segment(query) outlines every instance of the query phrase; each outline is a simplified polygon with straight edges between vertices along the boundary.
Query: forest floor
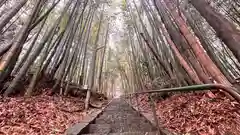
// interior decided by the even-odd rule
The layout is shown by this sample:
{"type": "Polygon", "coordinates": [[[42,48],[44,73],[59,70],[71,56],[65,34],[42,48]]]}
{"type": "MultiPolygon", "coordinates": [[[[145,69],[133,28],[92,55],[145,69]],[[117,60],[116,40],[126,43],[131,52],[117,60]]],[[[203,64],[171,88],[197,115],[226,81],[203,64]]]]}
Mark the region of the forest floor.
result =
{"type": "MultiPolygon", "coordinates": [[[[240,104],[234,101],[231,101],[221,93],[217,92],[209,96],[209,93],[205,92],[202,93],[190,93],[180,94],[174,95],[164,100],[155,100],[157,115],[161,124],[167,129],[172,132],[177,133],[191,135],[239,135],[240,131],[240,104]]],[[[147,112],[151,113],[150,105],[148,101],[148,95],[141,95],[138,99],[141,110],[147,112]]],[[[135,104],[136,106],[136,99],[135,104]]]]}
{"type": "Polygon", "coordinates": [[[64,133],[67,128],[76,123],[77,123],[83,119],[83,117],[92,112],[96,110],[93,108],[87,111],[84,111],[84,99],[77,97],[63,97],[55,95],[56,96],[48,96],[47,94],[43,94],[29,98],[18,97],[10,98],[2,98],[0,102],[0,135],[26,135],[24,134],[33,135],[45,135],[50,134],[59,135],[64,133]]]}
{"type": "MultiPolygon", "coordinates": [[[[239,135],[240,131],[240,107],[239,103],[230,100],[221,93],[218,92],[213,94],[211,94],[204,92],[200,93],[187,93],[174,95],[166,99],[158,100],[155,99],[157,113],[160,123],[167,129],[172,132],[176,133],[196,135],[239,135]]],[[[74,97],[48,96],[46,93],[29,98],[18,97],[10,98],[0,98],[0,135],[22,135],[26,134],[30,135],[55,134],[53,135],[63,134],[68,127],[80,121],[89,113],[96,111],[93,108],[88,111],[84,111],[84,98],[74,97]]],[[[139,104],[141,111],[151,113],[150,105],[148,101],[148,95],[145,94],[138,97],[139,104]]]]}

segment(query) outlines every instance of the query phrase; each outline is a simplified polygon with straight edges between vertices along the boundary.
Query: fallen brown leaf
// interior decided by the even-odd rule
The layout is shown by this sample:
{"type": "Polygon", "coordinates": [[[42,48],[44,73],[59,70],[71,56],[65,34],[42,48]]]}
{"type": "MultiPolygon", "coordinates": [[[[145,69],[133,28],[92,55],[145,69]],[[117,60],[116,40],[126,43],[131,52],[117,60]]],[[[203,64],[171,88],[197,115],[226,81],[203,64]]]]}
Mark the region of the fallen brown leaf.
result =
{"type": "MultiPolygon", "coordinates": [[[[240,135],[240,107],[239,103],[235,101],[231,101],[221,93],[217,93],[213,94],[208,92],[204,92],[202,93],[194,93],[180,94],[174,95],[169,98],[162,100],[156,101],[156,108],[158,117],[163,126],[169,130],[173,132],[182,134],[201,135],[240,135]]],[[[148,99],[146,94],[138,97],[138,103],[141,110],[146,110],[150,113],[152,113],[149,104],[148,99]]],[[[136,101],[134,98],[134,105],[137,106],[136,101]]]]}
{"type": "Polygon", "coordinates": [[[63,98],[58,96],[53,96],[41,95],[30,98],[24,99],[23,97],[11,98],[6,98],[0,101],[0,134],[9,135],[27,135],[25,134],[32,135],[40,135],[55,134],[53,135],[63,134],[68,127],[75,123],[79,122],[87,113],[83,113],[84,107],[84,103],[82,99],[70,97],[63,98]]]}

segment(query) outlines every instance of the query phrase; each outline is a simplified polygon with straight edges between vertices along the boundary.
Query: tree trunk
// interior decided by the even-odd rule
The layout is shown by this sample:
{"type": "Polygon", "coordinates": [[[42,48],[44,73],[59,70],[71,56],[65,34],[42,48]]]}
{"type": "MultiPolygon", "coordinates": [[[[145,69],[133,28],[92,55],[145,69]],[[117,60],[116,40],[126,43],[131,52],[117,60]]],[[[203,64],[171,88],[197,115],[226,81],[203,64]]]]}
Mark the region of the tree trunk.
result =
{"type": "Polygon", "coordinates": [[[48,17],[48,16],[55,7],[60,1],[61,0],[56,1],[58,2],[53,3],[51,7],[40,17],[36,20],[34,21],[30,28],[30,30],[34,29],[39,23],[47,17],[48,17]]]}
{"type": "Polygon", "coordinates": [[[190,0],[191,3],[200,13],[207,21],[213,28],[216,32],[219,37],[229,48],[233,53],[234,55],[238,60],[239,63],[240,61],[240,30],[236,28],[237,27],[233,24],[222,15],[214,10],[207,2],[206,0],[190,0]]]}
{"type": "MultiPolygon", "coordinates": [[[[160,65],[168,75],[169,77],[173,78],[173,74],[171,70],[169,68],[165,63],[158,53],[157,54],[156,47],[156,46],[154,42],[151,38],[147,30],[145,25],[144,24],[142,19],[141,19],[139,11],[136,5],[135,1],[134,0],[134,4],[137,11],[137,13],[140,19],[139,19],[144,31],[145,32],[140,34],[144,40],[147,46],[154,56],[160,65]]],[[[130,10],[131,15],[132,13],[132,9],[130,8],[127,9],[130,10]]]]}
{"type": "Polygon", "coordinates": [[[109,24],[107,24],[107,31],[105,37],[103,52],[101,58],[100,64],[100,68],[99,73],[100,71],[99,75],[98,86],[99,91],[101,91],[102,79],[102,74],[103,66],[105,58],[106,46],[107,48],[106,44],[107,46],[108,36],[109,28],[109,24]]]}
{"type": "Polygon", "coordinates": [[[98,27],[97,36],[95,40],[93,53],[92,56],[90,68],[89,86],[89,90],[87,92],[85,103],[85,109],[88,109],[89,108],[89,104],[90,100],[91,92],[93,90],[95,77],[95,68],[96,62],[97,50],[98,44],[100,33],[102,23],[103,19],[104,7],[103,5],[103,8],[101,12],[100,21],[98,27]]]}
{"type": "MultiPolygon", "coordinates": [[[[80,6],[80,2],[77,1],[75,4],[75,5],[72,11],[71,15],[69,19],[69,23],[70,22],[67,29],[68,30],[66,34],[66,39],[64,44],[66,44],[66,51],[65,49],[66,54],[62,56],[62,62],[60,66],[59,73],[57,77],[57,80],[54,85],[52,89],[52,93],[56,93],[55,92],[57,89],[59,85],[62,81],[63,80],[65,79],[65,68],[67,68],[67,63],[69,56],[72,45],[73,46],[72,42],[74,38],[74,36],[76,32],[78,24],[77,22],[78,20],[73,18],[77,18],[78,13],[80,6]]],[[[60,94],[63,94],[63,92],[61,87],[60,94]]]]}
{"type": "MultiPolygon", "coordinates": [[[[52,39],[59,24],[61,19],[62,19],[63,15],[62,13],[61,15],[58,19],[45,34],[45,35],[42,40],[41,38],[41,43],[39,44],[35,50],[35,52],[31,55],[30,55],[22,67],[19,72],[14,79],[8,88],[4,93],[4,96],[8,96],[14,92],[15,88],[18,84],[21,79],[27,71],[36,58],[40,53],[44,46],[50,38],[51,39],[52,39]]],[[[45,22],[46,20],[48,18],[45,18],[45,22]]],[[[50,40],[49,42],[51,42],[50,40]]]]}
{"type": "Polygon", "coordinates": [[[37,11],[39,7],[38,7],[41,2],[41,0],[38,0],[36,4],[34,6],[33,10],[32,10],[30,15],[27,21],[21,29],[13,43],[13,44],[10,49],[3,57],[0,62],[0,79],[2,84],[2,80],[3,80],[7,77],[9,77],[16,63],[18,56],[19,56],[22,49],[23,45],[25,42],[27,38],[30,31],[29,32],[29,27],[31,24],[35,15],[38,14],[37,11]]]}
{"type": "Polygon", "coordinates": [[[18,64],[16,64],[15,68],[12,72],[12,75],[15,75],[19,70],[22,66],[28,57],[30,53],[31,53],[34,46],[35,45],[41,31],[45,23],[46,22],[42,23],[41,27],[40,28],[34,38],[32,42],[28,48],[28,50],[26,51],[21,59],[18,64]]]}
{"type": "MultiPolygon", "coordinates": [[[[39,61],[40,61],[37,66],[36,70],[32,78],[31,79],[30,83],[25,93],[26,98],[27,97],[30,97],[32,95],[34,87],[36,86],[37,82],[43,75],[41,71],[44,62],[47,57],[48,53],[48,51],[52,42],[53,36],[52,36],[50,40],[47,44],[45,48],[43,49],[42,54],[39,61]]],[[[57,42],[59,37],[61,37],[60,35],[55,41],[53,44],[53,46],[54,46],[56,42],[57,42]]]]}
{"type": "Polygon", "coordinates": [[[87,47],[89,41],[90,33],[92,26],[94,14],[96,10],[94,8],[91,12],[91,15],[87,26],[87,30],[85,34],[83,40],[84,38],[83,45],[83,65],[80,72],[79,81],[79,85],[83,85],[84,83],[84,79],[83,79],[85,75],[85,72],[84,72],[86,65],[87,61],[86,63],[87,47]]]}
{"type": "Polygon", "coordinates": [[[47,68],[49,65],[52,59],[52,58],[54,55],[56,51],[59,46],[58,46],[62,39],[64,32],[61,32],[53,45],[53,47],[51,53],[48,57],[44,65],[41,70],[41,72],[45,72],[43,73],[39,73],[42,74],[46,75],[47,73],[47,68]]]}
{"type": "MultiPolygon", "coordinates": [[[[152,12],[152,15],[155,21],[153,21],[153,24],[157,30],[158,35],[164,35],[161,37],[165,37],[165,38],[172,49],[173,52],[175,53],[176,57],[181,65],[186,71],[192,80],[197,84],[201,84],[203,82],[201,81],[200,80],[198,76],[194,70],[195,69],[192,69],[188,63],[184,58],[177,48],[173,41],[172,41],[168,35],[168,34],[162,24],[154,13],[151,8],[148,8],[147,3],[148,5],[147,1],[146,4],[144,1],[141,3],[145,4],[142,6],[144,6],[146,11],[149,11],[150,11],[151,14],[152,12]]],[[[147,12],[147,13],[150,19],[150,17],[149,13],[150,12],[147,12]]],[[[163,39],[162,40],[163,42],[163,39]]]]}
{"type": "Polygon", "coordinates": [[[21,8],[25,5],[28,0],[22,0],[11,8],[13,9],[8,12],[7,13],[7,14],[2,17],[0,23],[0,31],[2,31],[5,26],[14,16],[15,15],[16,15],[21,8]]]}
{"type": "Polygon", "coordinates": [[[0,2],[0,9],[7,1],[8,0],[3,0],[1,1],[0,2]]]}
{"type": "MultiPolygon", "coordinates": [[[[224,68],[224,67],[223,63],[222,63],[214,52],[214,51],[211,46],[211,45],[208,40],[209,39],[206,39],[203,35],[203,34],[200,29],[199,26],[197,26],[194,22],[194,18],[188,13],[186,12],[184,13],[187,19],[187,20],[192,28],[194,32],[199,39],[201,41],[202,45],[207,52],[208,54],[211,58],[221,71],[226,77],[229,81],[230,83],[234,84],[235,81],[234,80],[230,74],[229,75],[228,69],[224,68]]],[[[237,84],[233,85],[237,88],[240,88],[237,84]]]]}
{"type": "Polygon", "coordinates": [[[165,0],[167,5],[171,12],[181,32],[184,36],[193,50],[199,61],[211,75],[213,78],[215,80],[220,83],[221,83],[232,86],[231,85],[231,84],[221,72],[209,57],[206,53],[204,49],[203,49],[201,45],[198,41],[196,37],[191,33],[188,27],[184,21],[179,15],[173,8],[173,6],[171,2],[168,1],[170,0],[165,0]]]}

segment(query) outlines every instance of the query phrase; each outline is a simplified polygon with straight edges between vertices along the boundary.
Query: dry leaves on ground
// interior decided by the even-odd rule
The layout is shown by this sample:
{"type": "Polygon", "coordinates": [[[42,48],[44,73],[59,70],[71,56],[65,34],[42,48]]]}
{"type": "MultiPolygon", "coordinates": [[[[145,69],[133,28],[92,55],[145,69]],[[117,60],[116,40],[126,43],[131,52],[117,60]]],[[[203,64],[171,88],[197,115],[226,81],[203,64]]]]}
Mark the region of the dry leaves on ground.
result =
{"type": "MultiPolygon", "coordinates": [[[[215,95],[202,92],[204,93],[194,93],[180,94],[174,95],[170,97],[165,100],[161,100],[157,101],[156,105],[156,109],[159,120],[161,124],[170,131],[176,133],[180,134],[199,135],[240,135],[240,106],[238,102],[231,101],[227,98],[221,93],[216,93],[215,95]]],[[[151,110],[147,94],[138,96],[138,104],[133,97],[133,105],[136,106],[138,105],[141,111],[152,113],[151,110]]]]}
{"type": "Polygon", "coordinates": [[[132,102],[133,106],[135,106],[143,112],[150,112],[151,110],[149,101],[148,94],[141,94],[143,95],[138,95],[137,98],[133,98],[132,102]],[[139,100],[136,100],[137,99],[139,100]]]}
{"type": "Polygon", "coordinates": [[[0,103],[0,134],[9,135],[26,135],[24,134],[32,135],[63,134],[66,129],[73,124],[79,122],[87,113],[82,111],[84,108],[84,103],[82,99],[76,98],[64,98],[57,96],[52,96],[43,95],[37,96],[31,98],[25,99],[23,97],[11,98],[3,99],[0,103]]]}
{"type": "Polygon", "coordinates": [[[196,94],[196,93],[187,94],[175,95],[165,100],[157,102],[157,114],[159,118],[166,128],[172,131],[179,133],[187,133],[199,135],[240,135],[240,113],[239,103],[231,101],[222,94],[217,92],[215,98],[210,98],[207,93],[200,93],[196,94]]]}

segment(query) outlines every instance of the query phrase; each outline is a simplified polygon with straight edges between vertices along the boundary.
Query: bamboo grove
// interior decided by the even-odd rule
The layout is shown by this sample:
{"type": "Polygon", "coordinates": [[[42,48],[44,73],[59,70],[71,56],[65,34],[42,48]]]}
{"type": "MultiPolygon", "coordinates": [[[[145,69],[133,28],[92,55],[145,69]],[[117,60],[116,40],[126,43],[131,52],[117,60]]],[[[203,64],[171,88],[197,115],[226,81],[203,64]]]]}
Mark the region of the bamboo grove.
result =
{"type": "Polygon", "coordinates": [[[32,96],[44,84],[51,88],[51,94],[58,94],[66,96],[72,92],[73,88],[79,91],[87,91],[86,98],[86,108],[88,108],[89,100],[92,92],[98,92],[108,94],[107,88],[114,91],[114,85],[119,85],[117,79],[120,75],[122,88],[127,92],[140,91],[146,89],[156,89],[166,87],[171,87],[184,86],[196,84],[215,83],[219,83],[240,89],[239,79],[240,75],[240,2],[235,0],[122,0],[121,8],[124,15],[124,37],[119,46],[114,49],[108,46],[109,37],[112,33],[111,29],[118,26],[111,24],[111,19],[114,17],[106,14],[106,9],[112,1],[93,0],[18,0],[0,0],[0,35],[1,41],[0,47],[0,82],[1,92],[5,97],[13,95],[17,93],[22,93],[27,97],[32,96]],[[88,85],[87,89],[82,86],[88,85]]]}
{"type": "Polygon", "coordinates": [[[128,62],[129,64],[126,71],[128,75],[127,77],[123,74],[121,75],[124,82],[125,89],[137,90],[156,89],[167,87],[176,87],[196,84],[219,83],[239,89],[239,51],[240,43],[239,2],[234,0],[221,1],[221,0],[208,1],[204,0],[184,0],[180,1],[176,0],[154,0],[148,1],[126,0],[122,6],[125,11],[128,33],[126,33],[129,37],[128,42],[129,46],[127,54],[131,54],[128,58],[128,62]],[[130,80],[130,84],[126,82],[130,80]]]}
{"type": "MultiPolygon", "coordinates": [[[[27,14],[27,18],[14,36],[14,38],[6,44],[1,46],[1,70],[0,74],[1,82],[1,93],[5,96],[9,96],[19,92],[24,93],[25,97],[30,97],[35,91],[37,86],[41,85],[44,83],[51,86],[51,94],[59,93],[61,95],[68,95],[72,86],[76,89],[83,90],[87,88],[81,87],[89,82],[90,87],[94,87],[95,76],[100,77],[99,82],[101,83],[102,73],[103,72],[94,67],[103,67],[104,55],[106,48],[108,33],[108,19],[104,13],[104,3],[85,0],[81,1],[70,0],[66,2],[59,0],[47,1],[49,0],[35,0],[31,1],[23,0],[14,3],[13,8],[10,8],[10,11],[2,15],[1,20],[1,34],[3,35],[9,31],[13,25],[19,24],[18,20],[24,12],[27,14]]],[[[12,4],[11,2],[5,1],[1,1],[1,8],[4,8],[4,4],[12,4]]],[[[87,96],[90,96],[89,91],[87,96]]]]}

